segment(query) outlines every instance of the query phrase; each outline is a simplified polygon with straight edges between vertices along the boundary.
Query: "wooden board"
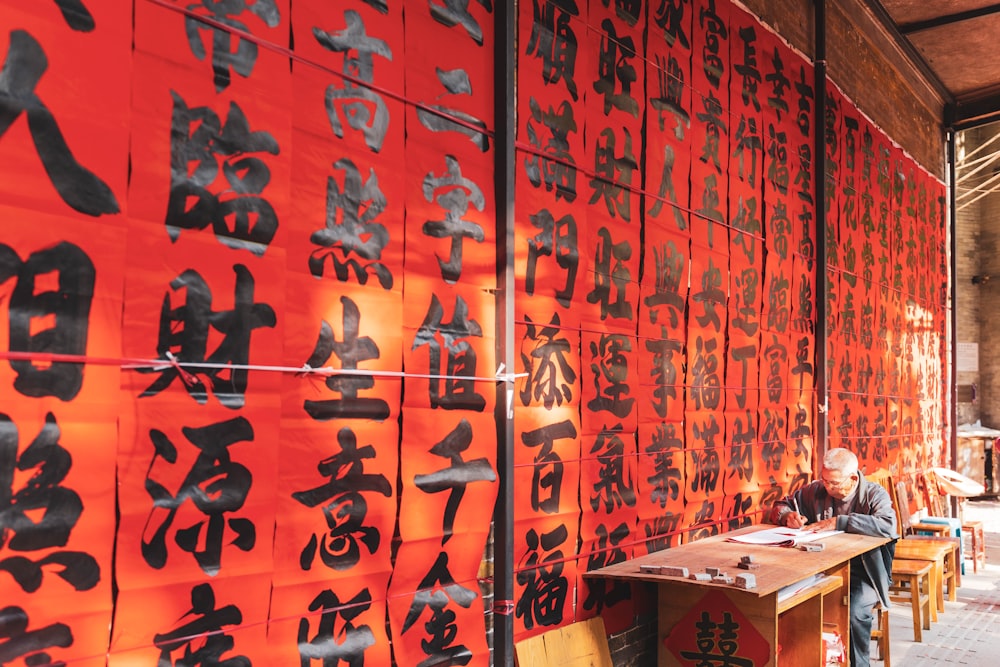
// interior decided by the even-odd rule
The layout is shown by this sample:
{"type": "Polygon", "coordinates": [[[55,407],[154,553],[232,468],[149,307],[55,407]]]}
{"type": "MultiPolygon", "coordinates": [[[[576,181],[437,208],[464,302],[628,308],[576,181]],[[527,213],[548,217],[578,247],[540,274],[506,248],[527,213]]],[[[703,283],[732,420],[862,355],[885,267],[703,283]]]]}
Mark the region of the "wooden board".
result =
{"type": "Polygon", "coordinates": [[[862,553],[886,543],[888,539],[845,533],[837,534],[823,540],[825,550],[818,552],[806,552],[786,547],[753,545],[726,541],[729,536],[760,530],[769,526],[755,526],[646,555],[585,573],[584,577],[605,577],[659,582],[670,580],[697,588],[704,586],[716,586],[735,591],[730,585],[692,581],[641,572],[641,565],[670,565],[689,568],[689,572],[702,572],[707,567],[719,567],[732,576],[744,572],[736,567],[742,555],[752,555],[760,567],[754,572],[757,588],[743,593],[764,597],[811,575],[828,570],[862,553]]]}
{"type": "Polygon", "coordinates": [[[608,646],[604,623],[600,616],[564,626],[515,643],[515,652],[516,662],[519,667],[613,667],[608,646]]]}

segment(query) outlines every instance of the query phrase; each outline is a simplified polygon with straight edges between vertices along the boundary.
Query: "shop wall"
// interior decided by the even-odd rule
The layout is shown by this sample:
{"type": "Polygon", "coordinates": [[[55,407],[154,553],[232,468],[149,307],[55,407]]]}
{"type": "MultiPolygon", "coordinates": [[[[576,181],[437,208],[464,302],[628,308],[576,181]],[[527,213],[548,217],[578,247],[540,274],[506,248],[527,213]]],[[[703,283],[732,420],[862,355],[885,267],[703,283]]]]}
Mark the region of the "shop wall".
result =
{"type": "Polygon", "coordinates": [[[512,614],[517,640],[600,613],[616,637],[632,636],[652,607],[647,591],[584,579],[586,570],[760,521],[771,501],[811,478],[817,446],[817,331],[828,329],[831,383],[844,359],[897,360],[880,387],[831,386],[831,440],[904,474],[936,457],[942,442],[940,369],[942,185],[831,85],[831,105],[817,114],[811,62],[745,10],[722,0],[663,3],[531,0],[518,6],[514,261],[515,369],[498,370],[496,226],[493,3],[264,0],[233,6],[202,2],[84,0],[4,5],[7,96],[2,191],[0,408],[0,576],[11,659],[119,666],[174,663],[187,653],[234,664],[488,664],[495,614],[512,614]],[[515,599],[488,606],[493,584],[486,558],[499,474],[514,483],[514,571],[515,599]],[[497,433],[508,432],[516,446],[513,471],[497,469],[497,433]],[[827,210],[827,257],[817,257],[816,214],[827,210]],[[817,324],[821,272],[829,276],[828,322],[817,324]],[[826,135],[828,172],[818,174],[815,136],[826,135]],[[863,335],[866,302],[875,328],[869,348],[863,335]]]}

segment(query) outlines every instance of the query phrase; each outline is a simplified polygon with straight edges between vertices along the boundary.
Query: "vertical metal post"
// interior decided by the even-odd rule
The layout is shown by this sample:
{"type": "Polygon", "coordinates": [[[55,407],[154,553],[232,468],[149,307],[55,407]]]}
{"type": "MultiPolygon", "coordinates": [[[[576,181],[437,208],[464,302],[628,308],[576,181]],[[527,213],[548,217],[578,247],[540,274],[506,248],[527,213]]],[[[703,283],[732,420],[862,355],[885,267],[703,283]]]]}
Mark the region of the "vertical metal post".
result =
{"type": "Polygon", "coordinates": [[[816,455],[813,462],[814,476],[819,474],[819,464],[828,448],[828,392],[827,355],[828,333],[826,329],[829,282],[827,270],[825,191],[826,182],[825,115],[827,72],[826,53],[826,0],[814,0],[814,33],[815,50],[814,54],[815,120],[814,124],[815,202],[817,313],[816,342],[816,399],[817,403],[816,434],[816,455]]]}
{"type": "Polygon", "coordinates": [[[955,469],[958,460],[957,445],[957,316],[956,308],[957,300],[957,212],[956,189],[957,132],[951,123],[952,111],[950,105],[945,108],[947,132],[946,144],[948,204],[947,206],[950,256],[949,268],[950,280],[948,293],[951,307],[949,320],[950,336],[946,336],[946,341],[950,341],[950,352],[948,356],[950,368],[945,376],[949,382],[950,401],[948,406],[942,406],[942,418],[946,409],[950,415],[949,424],[949,465],[955,469]]]}
{"type": "MultiPolygon", "coordinates": [[[[514,286],[514,144],[516,129],[515,78],[516,70],[516,2],[497,2],[494,27],[495,130],[496,257],[496,356],[509,376],[514,373],[514,286]]],[[[493,619],[494,665],[501,667],[514,667],[513,634],[513,533],[514,503],[513,470],[514,453],[513,444],[513,382],[502,381],[497,384],[495,415],[497,446],[498,492],[493,521],[494,565],[493,570],[494,592],[493,619]]]]}

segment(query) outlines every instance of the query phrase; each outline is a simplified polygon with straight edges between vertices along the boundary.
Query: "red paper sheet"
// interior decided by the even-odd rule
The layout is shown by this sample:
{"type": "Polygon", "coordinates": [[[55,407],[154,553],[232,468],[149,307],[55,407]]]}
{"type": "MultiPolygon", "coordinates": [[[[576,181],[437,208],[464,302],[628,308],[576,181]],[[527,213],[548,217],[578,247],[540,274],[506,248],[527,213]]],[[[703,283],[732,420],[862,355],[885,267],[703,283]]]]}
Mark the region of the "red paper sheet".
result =
{"type": "Polygon", "coordinates": [[[579,564],[576,558],[577,520],[575,514],[568,516],[552,516],[536,520],[518,521],[515,526],[514,555],[515,598],[514,613],[514,638],[515,642],[571,622],[574,618],[574,591],[579,564]]]}
{"type": "MultiPolygon", "coordinates": [[[[0,151],[2,158],[2,200],[8,205],[87,220],[101,219],[107,225],[109,217],[125,211],[129,160],[129,85],[132,37],[130,12],[123,11],[120,3],[107,0],[88,0],[82,12],[61,12],[59,3],[10,3],[4,8],[6,29],[0,36],[0,49],[8,76],[25,83],[11,83],[12,100],[36,100],[13,117],[9,128],[5,128],[0,151]],[[34,75],[26,70],[29,65],[38,69],[34,75]]],[[[12,106],[7,113],[18,111],[12,106]]]]}
{"type": "Polygon", "coordinates": [[[486,644],[485,611],[477,577],[483,557],[484,539],[478,535],[461,535],[442,547],[437,540],[410,542],[401,544],[392,581],[388,608],[395,660],[402,664],[418,664],[423,661],[446,662],[453,660],[483,667],[490,665],[490,652],[486,644]]]}
{"type": "Polygon", "coordinates": [[[400,469],[402,488],[400,503],[400,537],[405,543],[436,539],[444,546],[459,536],[479,535],[485,545],[497,492],[496,429],[493,414],[481,415],[466,411],[445,413],[436,410],[408,408],[403,417],[400,469]]]}
{"type": "Polygon", "coordinates": [[[120,383],[121,369],[112,362],[120,356],[124,245],[120,226],[109,220],[89,221],[44,212],[2,207],[0,214],[8,223],[1,246],[8,272],[0,284],[3,295],[0,315],[0,391],[4,396],[0,445],[4,461],[0,475],[8,481],[0,492],[8,497],[6,528],[0,542],[0,587],[5,591],[5,622],[52,639],[13,657],[36,661],[43,652],[55,660],[91,665],[91,659],[106,653],[112,616],[112,559],[115,525],[115,456],[119,407],[115,388],[120,383]],[[92,361],[86,364],[52,360],[51,354],[92,361]]]}
{"type": "Polygon", "coordinates": [[[433,278],[415,277],[405,283],[403,310],[404,365],[408,374],[405,383],[406,406],[468,411],[491,415],[496,398],[494,382],[490,379],[496,375],[494,328],[495,307],[493,295],[470,286],[448,286],[433,278]]]}

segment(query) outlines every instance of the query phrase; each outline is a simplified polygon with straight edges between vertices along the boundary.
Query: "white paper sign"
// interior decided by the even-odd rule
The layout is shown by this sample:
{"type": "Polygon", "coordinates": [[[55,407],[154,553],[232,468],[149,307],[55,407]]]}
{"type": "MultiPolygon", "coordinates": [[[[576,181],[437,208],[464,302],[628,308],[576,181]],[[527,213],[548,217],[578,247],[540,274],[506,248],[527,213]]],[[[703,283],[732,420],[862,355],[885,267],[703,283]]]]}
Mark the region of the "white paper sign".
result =
{"type": "Polygon", "coordinates": [[[960,372],[966,371],[971,372],[979,372],[978,343],[968,343],[958,342],[956,351],[957,355],[956,361],[957,371],[960,372]]]}

